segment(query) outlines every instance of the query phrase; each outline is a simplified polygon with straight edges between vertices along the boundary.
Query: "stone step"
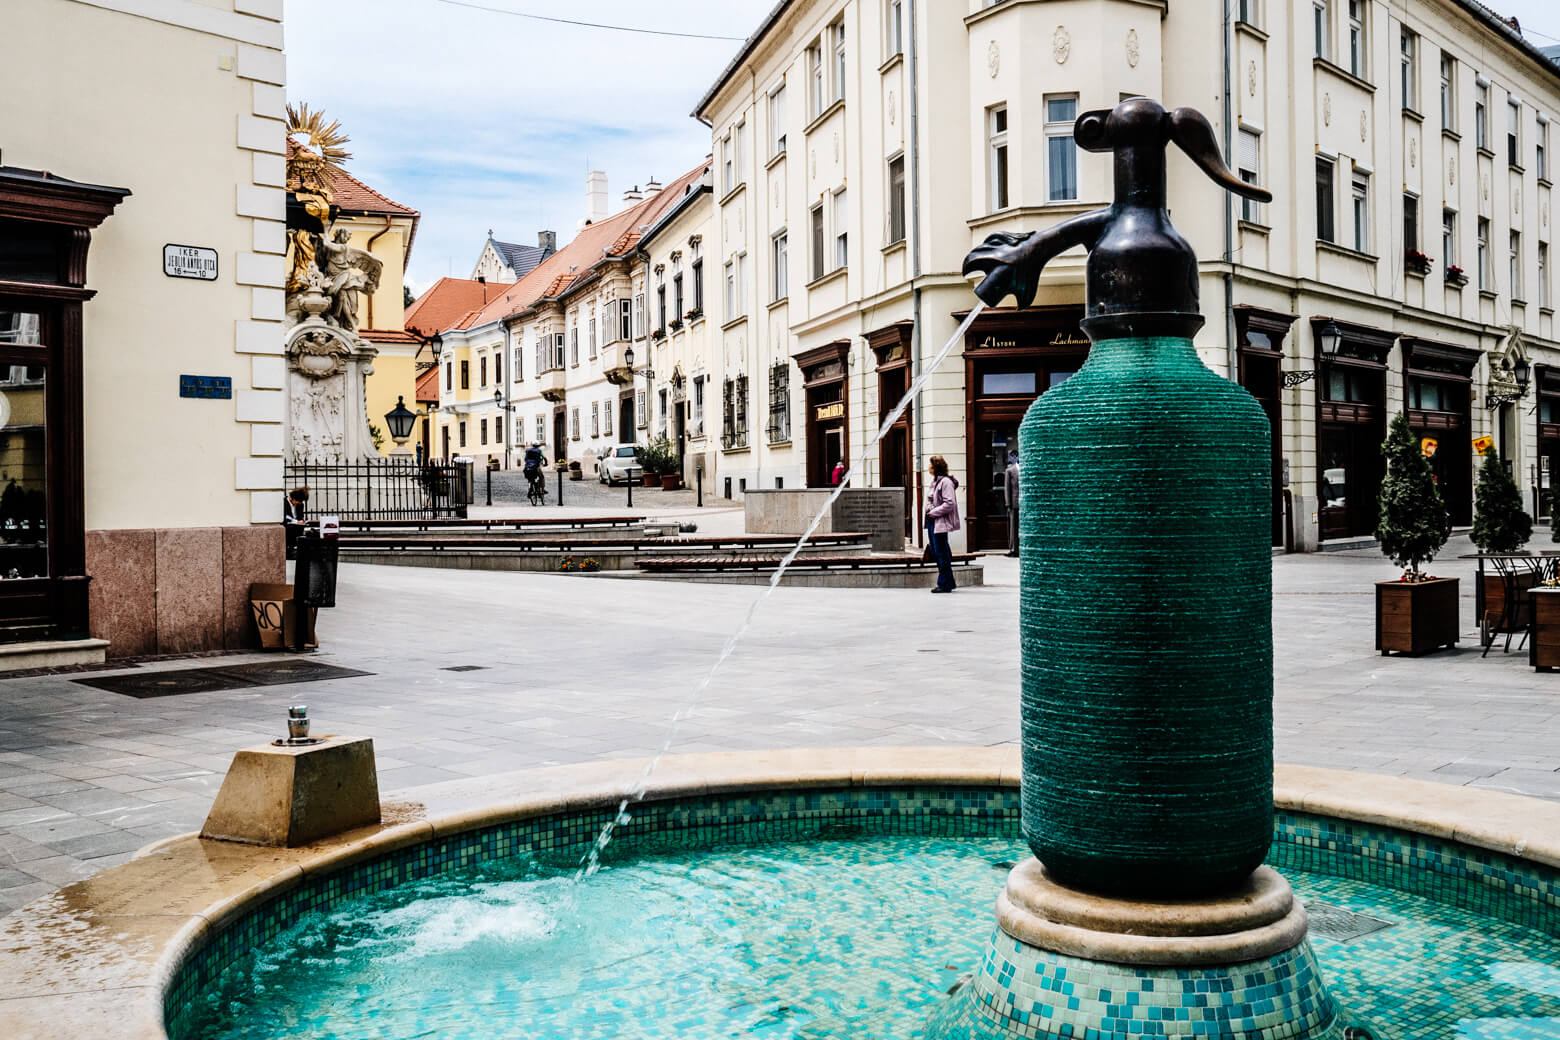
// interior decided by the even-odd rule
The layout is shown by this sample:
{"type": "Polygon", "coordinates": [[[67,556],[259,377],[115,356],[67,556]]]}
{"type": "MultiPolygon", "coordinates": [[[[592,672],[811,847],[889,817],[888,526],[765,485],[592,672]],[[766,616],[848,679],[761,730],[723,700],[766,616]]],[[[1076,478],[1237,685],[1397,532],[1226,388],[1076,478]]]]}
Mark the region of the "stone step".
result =
{"type": "Polygon", "coordinates": [[[38,640],[0,644],[0,673],[38,669],[103,664],[106,658],[106,650],[110,644],[108,640],[87,638],[70,640],[38,640]]]}

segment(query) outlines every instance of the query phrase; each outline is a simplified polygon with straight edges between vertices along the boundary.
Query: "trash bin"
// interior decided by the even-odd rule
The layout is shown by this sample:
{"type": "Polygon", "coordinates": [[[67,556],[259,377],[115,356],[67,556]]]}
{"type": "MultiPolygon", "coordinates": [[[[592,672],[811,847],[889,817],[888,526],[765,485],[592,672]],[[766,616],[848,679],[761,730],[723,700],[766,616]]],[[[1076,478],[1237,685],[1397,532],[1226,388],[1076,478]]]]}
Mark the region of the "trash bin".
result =
{"type": "Polygon", "coordinates": [[[299,607],[326,608],[334,607],[339,553],[339,540],[332,538],[321,538],[315,530],[307,530],[300,538],[297,545],[294,600],[299,607]]]}
{"type": "Polygon", "coordinates": [[[463,507],[474,503],[475,497],[474,460],[469,457],[459,456],[451,460],[455,470],[456,477],[453,491],[452,502],[458,507],[463,507]]]}

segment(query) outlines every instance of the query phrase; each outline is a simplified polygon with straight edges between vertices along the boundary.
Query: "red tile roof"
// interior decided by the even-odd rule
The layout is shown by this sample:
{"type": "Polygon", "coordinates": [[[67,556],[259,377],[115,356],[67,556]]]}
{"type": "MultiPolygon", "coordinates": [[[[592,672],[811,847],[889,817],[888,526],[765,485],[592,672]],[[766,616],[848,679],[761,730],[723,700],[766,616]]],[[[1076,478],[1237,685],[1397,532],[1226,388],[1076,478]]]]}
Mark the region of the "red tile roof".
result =
{"type": "Polygon", "coordinates": [[[373,342],[392,343],[419,344],[423,342],[422,338],[410,332],[392,329],[359,329],[360,338],[373,342]]]}
{"type": "Polygon", "coordinates": [[[404,325],[407,329],[426,338],[449,329],[462,327],[459,322],[499,297],[512,283],[485,283],[475,280],[445,277],[440,279],[422,293],[405,313],[404,325]]]}
{"type": "Polygon", "coordinates": [[[711,164],[706,160],[669,184],[655,195],[598,222],[586,226],[574,239],[497,297],[478,313],[445,328],[468,328],[499,320],[521,312],[544,300],[557,298],[589,277],[592,267],[608,256],[625,256],[638,240],[640,227],[652,225],[706,175],[711,164]]]}
{"type": "Polygon", "coordinates": [[[415,388],[415,400],[419,405],[428,403],[437,404],[440,399],[440,394],[438,382],[440,370],[437,364],[419,375],[416,381],[415,388]]]}

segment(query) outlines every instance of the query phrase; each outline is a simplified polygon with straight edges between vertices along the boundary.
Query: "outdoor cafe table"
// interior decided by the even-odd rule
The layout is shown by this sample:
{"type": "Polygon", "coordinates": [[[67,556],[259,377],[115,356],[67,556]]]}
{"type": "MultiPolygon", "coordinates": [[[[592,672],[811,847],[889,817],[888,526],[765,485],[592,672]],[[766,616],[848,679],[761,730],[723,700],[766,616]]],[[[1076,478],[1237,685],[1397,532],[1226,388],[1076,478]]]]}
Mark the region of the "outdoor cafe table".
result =
{"type": "Polygon", "coordinates": [[[1482,553],[1466,554],[1458,558],[1478,560],[1478,568],[1475,587],[1476,618],[1481,628],[1481,638],[1487,654],[1497,632],[1510,630],[1519,621],[1524,589],[1555,580],[1560,572],[1560,550],[1537,550],[1517,553],[1482,553]],[[1485,587],[1486,561],[1491,563],[1502,580],[1503,596],[1498,624],[1486,630],[1485,587]],[[1534,575],[1532,585],[1520,585],[1520,578],[1525,572],[1534,575]]]}

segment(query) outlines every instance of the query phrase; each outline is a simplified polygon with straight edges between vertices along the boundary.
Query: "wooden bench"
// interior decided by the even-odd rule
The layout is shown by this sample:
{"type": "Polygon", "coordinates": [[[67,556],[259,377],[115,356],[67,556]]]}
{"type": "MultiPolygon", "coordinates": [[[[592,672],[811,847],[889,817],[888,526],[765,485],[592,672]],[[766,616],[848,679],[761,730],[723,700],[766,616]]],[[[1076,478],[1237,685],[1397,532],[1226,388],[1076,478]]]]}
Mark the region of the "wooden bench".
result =
{"type": "MultiPolygon", "coordinates": [[[[598,537],[580,536],[569,538],[480,536],[462,537],[460,533],[435,535],[419,532],[402,535],[387,532],[380,534],[349,534],[340,539],[341,553],[412,551],[444,552],[495,551],[534,553],[614,552],[618,553],[659,552],[693,549],[712,551],[773,549],[777,560],[794,544],[795,539],[788,536],[711,536],[670,539],[619,535],[604,532],[598,537]]],[[[871,536],[863,534],[836,533],[816,535],[808,542],[809,547],[864,550],[870,547],[871,536]]]]}
{"type": "MultiPolygon", "coordinates": [[[[682,572],[761,571],[777,569],[786,553],[735,553],[724,555],[694,556],[667,556],[649,557],[635,561],[636,568],[655,573],[682,572]]],[[[822,555],[798,556],[789,569],[822,570],[840,569],[847,570],[889,570],[936,569],[936,563],[914,554],[886,554],[858,556],[836,556],[822,555]]],[[[956,565],[978,560],[975,554],[956,554],[951,561],[956,565]]]]}
{"type": "Polygon", "coordinates": [[[346,520],[341,522],[341,532],[388,531],[429,531],[475,529],[491,531],[513,530],[615,528],[634,526],[647,522],[645,517],[623,516],[600,516],[593,517],[460,519],[455,518],[379,520],[346,520]]]}

